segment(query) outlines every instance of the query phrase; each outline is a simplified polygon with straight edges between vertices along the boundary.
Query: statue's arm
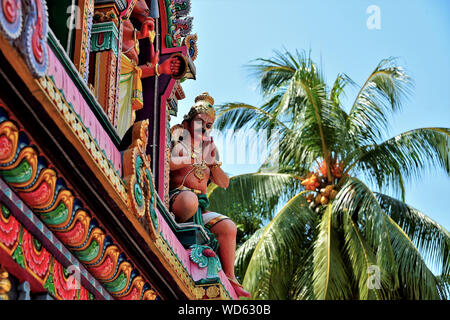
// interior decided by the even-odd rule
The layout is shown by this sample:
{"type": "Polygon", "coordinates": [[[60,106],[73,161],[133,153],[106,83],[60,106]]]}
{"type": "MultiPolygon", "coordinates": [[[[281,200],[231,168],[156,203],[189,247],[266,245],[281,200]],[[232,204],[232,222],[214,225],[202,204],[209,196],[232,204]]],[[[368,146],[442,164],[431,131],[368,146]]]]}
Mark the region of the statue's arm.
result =
{"type": "Polygon", "coordinates": [[[142,72],[141,79],[151,77],[156,75],[155,68],[156,68],[154,64],[149,64],[151,65],[144,64],[146,65],[140,65],[139,67],[141,68],[142,72]]]}
{"type": "Polygon", "coordinates": [[[181,169],[188,166],[192,164],[192,159],[188,152],[183,148],[181,144],[177,143],[171,148],[170,163],[170,170],[172,171],[181,169]]]}
{"type": "Polygon", "coordinates": [[[222,188],[227,188],[229,184],[229,178],[225,172],[223,171],[218,162],[219,158],[218,151],[211,137],[211,141],[206,143],[203,155],[206,160],[206,162],[210,169],[210,177],[211,181],[217,185],[222,188]]]}
{"type": "Polygon", "coordinates": [[[222,188],[227,188],[229,185],[229,178],[225,172],[223,171],[221,167],[217,166],[212,166],[210,167],[211,173],[211,181],[215,183],[217,185],[222,188]]]}

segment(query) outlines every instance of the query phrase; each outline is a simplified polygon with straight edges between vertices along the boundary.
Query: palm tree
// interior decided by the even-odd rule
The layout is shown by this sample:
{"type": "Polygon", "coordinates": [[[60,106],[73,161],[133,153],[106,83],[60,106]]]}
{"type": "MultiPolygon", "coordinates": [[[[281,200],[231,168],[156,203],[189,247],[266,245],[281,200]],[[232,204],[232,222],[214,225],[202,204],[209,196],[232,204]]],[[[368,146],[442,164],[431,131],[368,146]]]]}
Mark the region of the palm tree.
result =
{"type": "Polygon", "coordinates": [[[219,107],[219,116],[215,124],[217,129],[265,129],[269,134],[270,153],[258,172],[231,177],[229,187],[226,191],[211,185],[208,192],[212,210],[229,212],[238,203],[243,210],[254,207],[255,203],[264,204],[263,210],[270,223],[253,234],[238,250],[236,256],[237,274],[254,299],[448,299],[448,276],[450,272],[450,236],[447,230],[421,212],[404,203],[406,181],[419,177],[425,168],[438,167],[450,175],[450,129],[431,127],[411,130],[389,138],[389,117],[401,109],[401,101],[411,93],[412,82],[394,58],[382,60],[360,88],[347,76],[341,73],[331,86],[327,86],[320,68],[304,53],[291,53],[286,51],[268,59],[258,59],[250,67],[258,78],[265,103],[259,107],[241,103],[230,103],[219,107]],[[358,92],[352,105],[345,109],[341,101],[348,85],[354,86],[358,92]],[[278,161],[278,171],[270,170],[274,161],[278,161]],[[286,204],[277,212],[282,203],[286,204]]]}

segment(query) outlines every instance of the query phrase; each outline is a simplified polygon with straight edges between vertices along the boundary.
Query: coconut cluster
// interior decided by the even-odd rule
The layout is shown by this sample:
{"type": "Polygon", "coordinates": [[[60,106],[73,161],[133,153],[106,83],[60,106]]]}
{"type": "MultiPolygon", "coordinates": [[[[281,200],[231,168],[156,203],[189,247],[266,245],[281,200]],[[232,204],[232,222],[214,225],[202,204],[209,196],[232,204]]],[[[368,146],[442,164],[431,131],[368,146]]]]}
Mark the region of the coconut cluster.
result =
{"type": "Polygon", "coordinates": [[[306,178],[302,180],[301,184],[308,190],[313,191],[306,196],[307,201],[311,204],[312,207],[322,205],[326,205],[335,198],[338,192],[334,183],[338,180],[343,177],[343,167],[342,163],[335,162],[334,161],[330,171],[332,176],[332,181],[328,181],[327,174],[327,170],[325,161],[323,161],[318,165],[318,169],[314,172],[310,172],[306,178]]]}

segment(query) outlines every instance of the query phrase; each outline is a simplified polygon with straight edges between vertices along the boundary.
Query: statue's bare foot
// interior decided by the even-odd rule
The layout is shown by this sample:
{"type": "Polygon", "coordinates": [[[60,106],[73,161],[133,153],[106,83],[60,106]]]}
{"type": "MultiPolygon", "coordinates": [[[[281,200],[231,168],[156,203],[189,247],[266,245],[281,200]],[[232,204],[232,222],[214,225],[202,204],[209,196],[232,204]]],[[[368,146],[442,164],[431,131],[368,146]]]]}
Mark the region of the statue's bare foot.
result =
{"type": "Polygon", "coordinates": [[[239,297],[243,297],[250,298],[251,296],[251,294],[249,292],[245,291],[241,284],[234,278],[235,279],[229,278],[228,278],[236,293],[239,297]]]}

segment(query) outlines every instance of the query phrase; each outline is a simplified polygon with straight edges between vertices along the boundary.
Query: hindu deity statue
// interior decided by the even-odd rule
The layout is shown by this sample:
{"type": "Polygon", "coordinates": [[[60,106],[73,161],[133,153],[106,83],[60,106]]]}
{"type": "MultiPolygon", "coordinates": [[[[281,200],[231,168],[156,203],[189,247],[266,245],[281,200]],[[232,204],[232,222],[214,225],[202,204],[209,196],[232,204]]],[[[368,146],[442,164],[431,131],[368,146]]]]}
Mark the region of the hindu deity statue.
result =
{"type": "Polygon", "coordinates": [[[208,184],[212,182],[223,188],[227,188],[229,184],[229,178],[221,167],[221,163],[218,159],[218,152],[210,134],[215,120],[214,99],[206,92],[196,97],[195,102],[181,124],[175,126],[171,128],[172,139],[171,144],[169,208],[174,214],[178,222],[186,222],[196,214],[197,210],[201,210],[204,225],[215,235],[219,243],[219,256],[224,271],[239,296],[251,297],[249,293],[244,290],[235,277],[234,268],[237,227],[227,216],[207,210],[209,204],[206,192],[208,184]]]}
{"type": "Polygon", "coordinates": [[[143,106],[142,84],[141,79],[153,76],[160,76],[161,74],[174,75],[179,74],[181,61],[179,56],[172,56],[159,65],[159,51],[155,52],[153,44],[155,36],[155,23],[154,19],[150,17],[150,10],[145,0],[139,0],[135,5],[130,17],[123,19],[123,37],[121,61],[120,84],[119,116],[118,131],[120,137],[123,137],[127,130],[133,125],[135,118],[135,111],[141,109],[143,106]],[[151,44],[150,61],[143,65],[139,65],[139,40],[149,38],[151,44]],[[135,28],[130,18],[136,19],[141,25],[139,30],[135,28]]]}

